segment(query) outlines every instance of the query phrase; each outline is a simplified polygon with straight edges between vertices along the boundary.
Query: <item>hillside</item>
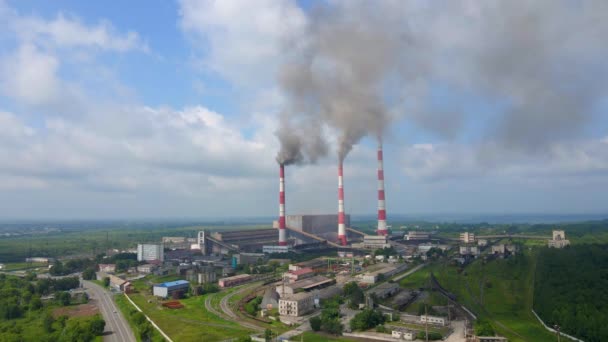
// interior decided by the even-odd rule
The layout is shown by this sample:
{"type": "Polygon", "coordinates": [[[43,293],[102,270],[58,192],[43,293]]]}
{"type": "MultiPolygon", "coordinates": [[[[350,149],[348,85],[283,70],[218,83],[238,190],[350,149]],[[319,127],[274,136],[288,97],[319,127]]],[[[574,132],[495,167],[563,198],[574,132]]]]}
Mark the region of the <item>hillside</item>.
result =
{"type": "Polygon", "coordinates": [[[608,291],[608,245],[578,245],[560,250],[545,248],[540,251],[537,263],[534,302],[534,308],[543,320],[550,325],[558,324],[561,330],[589,342],[602,341],[608,341],[608,291]]]}
{"type": "Polygon", "coordinates": [[[530,341],[539,342],[555,340],[555,336],[544,329],[531,312],[533,297],[533,291],[535,260],[535,255],[527,250],[524,254],[506,260],[497,259],[486,262],[478,260],[469,265],[461,271],[458,267],[442,263],[434,264],[414,274],[412,278],[405,278],[401,286],[411,287],[424,286],[429,273],[433,272],[443,287],[456,295],[458,301],[477,314],[479,318],[489,321],[498,334],[508,337],[510,341],[530,341]]]}

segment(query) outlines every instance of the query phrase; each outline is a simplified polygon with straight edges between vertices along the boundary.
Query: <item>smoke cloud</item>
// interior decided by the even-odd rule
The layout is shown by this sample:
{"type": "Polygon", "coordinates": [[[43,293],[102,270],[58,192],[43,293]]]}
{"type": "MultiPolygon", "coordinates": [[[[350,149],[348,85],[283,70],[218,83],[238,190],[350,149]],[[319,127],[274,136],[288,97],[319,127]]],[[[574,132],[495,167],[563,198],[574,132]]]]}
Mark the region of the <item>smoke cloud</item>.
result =
{"type": "Polygon", "coordinates": [[[283,152],[289,152],[291,159],[300,160],[305,153],[308,159],[314,160],[327,153],[327,148],[303,151],[302,139],[311,139],[326,145],[321,134],[303,134],[300,126],[289,125],[290,122],[314,122],[317,127],[325,125],[336,132],[338,144],[337,149],[338,156],[341,162],[360,139],[368,134],[380,138],[393,117],[387,107],[401,99],[402,91],[401,86],[413,72],[416,63],[411,63],[411,51],[416,51],[414,38],[398,16],[399,10],[387,16],[383,8],[367,2],[345,2],[328,4],[313,11],[305,33],[284,45],[291,52],[279,73],[279,84],[289,100],[278,135],[282,145],[280,156],[284,156],[283,152]],[[288,140],[284,135],[292,135],[288,140]]]}
{"type": "MultiPolygon", "coordinates": [[[[298,123],[279,127],[279,133],[298,136],[280,140],[284,149],[303,161],[322,157],[328,149],[308,150],[304,148],[309,140],[325,142],[320,134],[303,133],[305,122],[312,122],[336,136],[338,157],[342,160],[359,140],[366,135],[380,138],[393,120],[404,117],[421,130],[452,140],[473,132],[483,140],[483,145],[526,155],[544,153],[555,143],[582,137],[601,114],[601,106],[606,104],[608,80],[608,45],[604,43],[608,32],[608,2],[599,0],[573,1],[448,1],[435,6],[422,1],[331,1],[310,12],[305,32],[285,42],[285,62],[279,70],[279,85],[288,98],[282,123],[298,123]],[[436,97],[438,87],[450,96],[436,97]],[[467,107],[483,101],[484,109],[467,107]],[[294,139],[300,144],[287,144],[294,139]]],[[[480,160],[499,152],[479,151],[480,160]]]]}

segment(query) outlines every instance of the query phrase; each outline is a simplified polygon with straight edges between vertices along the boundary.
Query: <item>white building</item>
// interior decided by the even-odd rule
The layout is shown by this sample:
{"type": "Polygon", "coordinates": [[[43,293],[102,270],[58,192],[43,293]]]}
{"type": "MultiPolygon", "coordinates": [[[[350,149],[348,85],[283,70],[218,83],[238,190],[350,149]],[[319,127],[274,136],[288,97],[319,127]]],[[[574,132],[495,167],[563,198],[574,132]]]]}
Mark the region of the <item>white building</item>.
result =
{"type": "Polygon", "coordinates": [[[138,244],[137,251],[137,261],[164,261],[164,247],[162,243],[160,244],[138,244]]]}
{"type": "Polygon", "coordinates": [[[405,340],[412,341],[415,339],[416,335],[414,332],[407,329],[402,328],[392,327],[392,337],[397,339],[401,339],[405,340]]]}
{"type": "Polygon", "coordinates": [[[99,264],[99,271],[101,272],[110,273],[114,273],[116,270],[116,265],[114,264],[99,264]]]}
{"type": "Polygon", "coordinates": [[[271,254],[272,253],[287,253],[291,251],[291,246],[283,246],[273,245],[269,245],[267,246],[263,246],[263,253],[271,254]]]}
{"type": "Polygon", "coordinates": [[[570,245],[570,241],[565,238],[565,231],[563,230],[553,230],[552,235],[552,239],[548,241],[548,247],[555,248],[562,248],[566,246],[570,245]]]}
{"type": "Polygon", "coordinates": [[[285,296],[279,300],[279,314],[286,316],[293,316],[295,317],[304,315],[314,310],[314,299],[312,293],[301,292],[289,296],[285,296]]]}
{"type": "Polygon", "coordinates": [[[428,240],[430,235],[429,234],[429,233],[421,231],[409,231],[407,235],[406,234],[405,239],[409,241],[412,240],[428,240]]]}
{"type": "Polygon", "coordinates": [[[477,246],[460,246],[459,249],[459,253],[464,256],[465,255],[478,256],[479,254],[479,250],[477,246]]]}
{"type": "Polygon", "coordinates": [[[387,241],[388,236],[378,235],[365,235],[363,239],[363,248],[376,249],[388,248],[390,245],[387,241]]]}
{"type": "Polygon", "coordinates": [[[440,317],[427,315],[421,315],[420,318],[420,322],[422,323],[426,323],[444,326],[446,325],[446,320],[444,317],[440,317]]]}
{"type": "Polygon", "coordinates": [[[460,241],[464,243],[474,243],[475,241],[475,237],[474,233],[464,232],[465,233],[460,233],[460,241]]]}
{"type": "Polygon", "coordinates": [[[488,243],[487,239],[478,239],[477,241],[477,245],[480,247],[484,247],[488,245],[488,243]]]}

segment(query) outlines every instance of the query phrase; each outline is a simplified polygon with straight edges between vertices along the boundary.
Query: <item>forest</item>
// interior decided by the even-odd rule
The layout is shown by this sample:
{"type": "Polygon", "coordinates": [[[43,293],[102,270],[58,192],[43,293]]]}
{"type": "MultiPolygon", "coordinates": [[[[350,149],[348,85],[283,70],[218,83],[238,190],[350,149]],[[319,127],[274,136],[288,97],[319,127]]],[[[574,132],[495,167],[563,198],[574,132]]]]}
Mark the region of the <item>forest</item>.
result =
{"type": "Polygon", "coordinates": [[[539,254],[536,269],[534,295],[534,309],[547,325],[552,326],[558,325],[561,331],[586,341],[591,342],[608,341],[608,290],[608,245],[591,244],[589,245],[576,245],[561,249],[543,248],[539,254]]]}
{"type": "Polygon", "coordinates": [[[105,322],[99,315],[88,317],[70,318],[66,316],[57,316],[52,314],[54,310],[61,307],[80,304],[87,301],[87,296],[74,297],[67,291],[79,286],[79,281],[77,277],[71,277],[59,279],[37,279],[34,273],[24,278],[0,274],[0,341],[91,341],[104,332],[105,322]]]}

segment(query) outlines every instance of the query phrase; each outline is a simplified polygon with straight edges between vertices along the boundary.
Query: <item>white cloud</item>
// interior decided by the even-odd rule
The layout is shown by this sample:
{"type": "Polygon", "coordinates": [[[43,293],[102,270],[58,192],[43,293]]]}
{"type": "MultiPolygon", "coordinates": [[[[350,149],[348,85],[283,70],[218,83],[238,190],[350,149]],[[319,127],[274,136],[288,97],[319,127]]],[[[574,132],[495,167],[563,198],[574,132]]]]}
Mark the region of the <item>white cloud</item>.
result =
{"type": "Polygon", "coordinates": [[[30,105],[38,106],[54,102],[61,92],[61,83],[57,76],[59,62],[55,56],[42,52],[35,46],[31,44],[24,44],[13,54],[4,58],[1,62],[0,69],[0,84],[2,93],[3,93],[20,102],[30,105]]]}
{"type": "Polygon", "coordinates": [[[234,1],[214,1],[180,0],[180,27],[192,40],[194,44],[204,56],[195,62],[205,68],[218,73],[230,81],[241,85],[258,86],[263,83],[274,81],[276,69],[282,57],[283,43],[286,37],[299,34],[306,24],[306,18],[302,10],[292,0],[234,1]]]}
{"type": "Polygon", "coordinates": [[[109,50],[123,52],[133,50],[148,51],[149,49],[146,43],[142,41],[138,33],[133,31],[129,31],[125,33],[120,33],[107,21],[100,21],[97,25],[89,26],[76,17],[66,17],[64,13],[59,13],[53,20],[47,20],[33,16],[17,16],[11,21],[12,27],[21,41],[34,43],[45,46],[51,46],[63,48],[92,48],[102,50],[109,50]]]}

